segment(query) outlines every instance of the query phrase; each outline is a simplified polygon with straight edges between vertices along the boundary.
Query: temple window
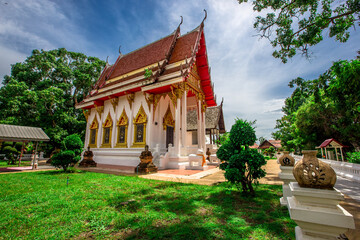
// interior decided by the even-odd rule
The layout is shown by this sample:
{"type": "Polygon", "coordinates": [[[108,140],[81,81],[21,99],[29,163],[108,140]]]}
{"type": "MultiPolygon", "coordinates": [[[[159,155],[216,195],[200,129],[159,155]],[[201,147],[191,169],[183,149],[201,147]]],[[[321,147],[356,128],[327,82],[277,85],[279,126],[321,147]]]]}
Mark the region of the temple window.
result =
{"type": "Polygon", "coordinates": [[[145,147],[146,143],[146,131],[147,115],[146,115],[142,105],[141,106],[136,116],[133,121],[134,125],[134,140],[132,148],[133,147],[145,147]]]}
{"type": "Polygon", "coordinates": [[[93,121],[91,125],[90,126],[90,132],[89,147],[93,148],[97,148],[97,138],[98,126],[98,122],[96,116],[95,116],[93,121]]]}
{"type": "Polygon", "coordinates": [[[174,136],[175,122],[172,115],[170,108],[170,104],[164,116],[163,121],[163,128],[166,132],[166,149],[170,144],[174,145],[174,136]]]}
{"type": "Polygon", "coordinates": [[[123,109],[123,111],[117,123],[118,134],[117,137],[117,142],[116,147],[128,148],[127,147],[127,136],[128,122],[128,118],[126,114],[125,109],[123,109]]]}
{"type": "Polygon", "coordinates": [[[101,147],[105,148],[109,148],[111,147],[111,143],[112,125],[112,121],[110,113],[110,111],[104,123],[103,124],[103,139],[101,147]]]}

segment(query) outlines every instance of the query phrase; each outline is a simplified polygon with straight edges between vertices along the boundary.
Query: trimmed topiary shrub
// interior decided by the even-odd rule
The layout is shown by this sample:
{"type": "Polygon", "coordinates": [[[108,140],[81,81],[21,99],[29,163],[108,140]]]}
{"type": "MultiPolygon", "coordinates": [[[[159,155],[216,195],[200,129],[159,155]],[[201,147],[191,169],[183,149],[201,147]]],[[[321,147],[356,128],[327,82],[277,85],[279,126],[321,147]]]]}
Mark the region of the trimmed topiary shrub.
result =
{"type": "Polygon", "coordinates": [[[6,157],[8,161],[8,164],[15,164],[16,162],[17,156],[19,155],[19,151],[14,147],[10,146],[6,146],[3,148],[3,152],[4,152],[6,157]]]}
{"type": "Polygon", "coordinates": [[[228,139],[217,151],[217,157],[225,162],[220,164],[220,169],[225,170],[224,177],[239,189],[241,188],[243,192],[249,192],[254,195],[254,190],[252,184],[254,181],[256,184],[258,179],[263,177],[267,174],[261,167],[267,163],[262,154],[258,153],[256,149],[252,149],[248,148],[255,143],[256,139],[255,131],[253,125],[254,122],[247,122],[246,120],[238,119],[232,127],[228,139]]]}
{"type": "Polygon", "coordinates": [[[77,134],[73,134],[68,136],[62,141],[62,143],[63,149],[58,153],[54,154],[51,159],[51,164],[56,167],[61,168],[66,172],[69,167],[70,166],[74,166],[81,158],[81,153],[84,145],[80,138],[77,134]]]}

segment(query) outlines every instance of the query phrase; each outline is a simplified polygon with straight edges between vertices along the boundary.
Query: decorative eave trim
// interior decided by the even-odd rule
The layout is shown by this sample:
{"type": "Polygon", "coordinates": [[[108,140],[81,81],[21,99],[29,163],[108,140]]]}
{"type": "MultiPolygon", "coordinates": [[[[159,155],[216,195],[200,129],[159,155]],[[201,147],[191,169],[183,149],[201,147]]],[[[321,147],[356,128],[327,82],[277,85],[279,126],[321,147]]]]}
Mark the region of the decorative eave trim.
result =
{"type": "Polygon", "coordinates": [[[144,87],[141,88],[142,91],[147,91],[157,88],[169,85],[176,83],[182,82],[183,81],[183,77],[179,77],[168,81],[155,83],[156,84],[152,84],[148,86],[144,87]]]}
{"type": "Polygon", "coordinates": [[[79,103],[75,105],[75,109],[79,109],[91,106],[95,104],[94,101],[89,101],[91,102],[87,102],[79,103]]]}
{"type": "Polygon", "coordinates": [[[143,86],[144,85],[150,84],[154,82],[154,80],[148,80],[141,82],[132,84],[132,85],[118,89],[113,90],[97,95],[93,97],[91,97],[85,100],[86,101],[91,101],[108,96],[123,92],[139,87],[143,86]]]}

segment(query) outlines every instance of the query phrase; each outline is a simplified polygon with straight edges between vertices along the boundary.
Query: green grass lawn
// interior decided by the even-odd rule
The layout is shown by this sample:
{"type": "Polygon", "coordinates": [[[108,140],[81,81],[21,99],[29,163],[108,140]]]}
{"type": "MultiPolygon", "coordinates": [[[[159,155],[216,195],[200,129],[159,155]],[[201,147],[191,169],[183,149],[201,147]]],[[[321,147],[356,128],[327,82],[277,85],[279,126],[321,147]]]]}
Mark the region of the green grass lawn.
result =
{"type": "Polygon", "coordinates": [[[286,208],[280,207],[281,186],[269,185],[261,185],[256,189],[257,195],[253,199],[236,191],[229,191],[224,187],[224,183],[216,186],[207,186],[157,181],[128,176],[119,176],[88,172],[84,173],[68,174],[53,171],[47,172],[0,174],[0,239],[67,239],[71,238],[80,239],[92,238],[101,239],[246,239],[295,239],[294,231],[295,223],[290,219],[286,208]],[[70,179],[67,187],[67,178],[70,179]]]}
{"type": "MultiPolygon", "coordinates": [[[[17,167],[19,166],[18,163],[17,161],[16,164],[12,164],[8,165],[8,161],[6,160],[7,161],[3,160],[0,160],[0,168],[11,167],[17,167]]],[[[31,166],[31,161],[22,161],[20,166],[31,166]]]]}

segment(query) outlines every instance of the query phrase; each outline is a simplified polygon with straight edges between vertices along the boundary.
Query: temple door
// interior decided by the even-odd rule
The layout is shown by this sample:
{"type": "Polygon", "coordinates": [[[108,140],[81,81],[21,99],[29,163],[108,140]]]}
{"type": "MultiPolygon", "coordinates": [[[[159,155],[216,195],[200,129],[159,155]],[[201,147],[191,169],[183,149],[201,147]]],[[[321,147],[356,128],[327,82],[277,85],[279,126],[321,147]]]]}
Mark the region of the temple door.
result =
{"type": "Polygon", "coordinates": [[[166,129],[166,148],[168,148],[168,146],[171,142],[172,145],[174,145],[174,127],[171,126],[167,126],[166,129]]]}

